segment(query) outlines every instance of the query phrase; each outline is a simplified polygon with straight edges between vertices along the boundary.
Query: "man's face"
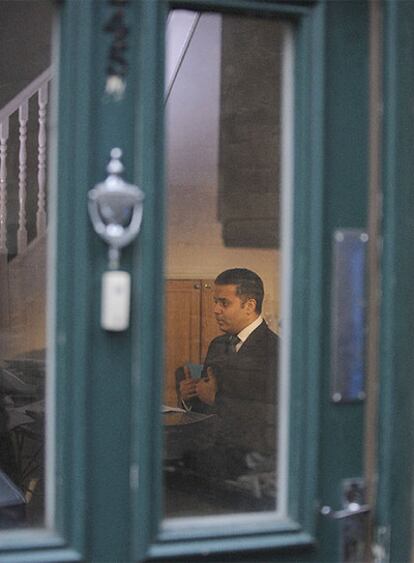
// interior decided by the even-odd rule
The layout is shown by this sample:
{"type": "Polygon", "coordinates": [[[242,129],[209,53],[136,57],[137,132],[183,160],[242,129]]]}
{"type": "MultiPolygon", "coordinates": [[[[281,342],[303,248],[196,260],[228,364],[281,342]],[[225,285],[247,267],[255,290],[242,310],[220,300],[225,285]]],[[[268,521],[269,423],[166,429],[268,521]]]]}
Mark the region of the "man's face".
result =
{"type": "Polygon", "coordinates": [[[237,285],[215,285],[214,296],[214,313],[220,329],[225,332],[231,334],[236,334],[252,322],[258,316],[255,312],[255,307],[256,303],[254,299],[248,299],[243,302],[241,298],[236,293],[237,285]]]}

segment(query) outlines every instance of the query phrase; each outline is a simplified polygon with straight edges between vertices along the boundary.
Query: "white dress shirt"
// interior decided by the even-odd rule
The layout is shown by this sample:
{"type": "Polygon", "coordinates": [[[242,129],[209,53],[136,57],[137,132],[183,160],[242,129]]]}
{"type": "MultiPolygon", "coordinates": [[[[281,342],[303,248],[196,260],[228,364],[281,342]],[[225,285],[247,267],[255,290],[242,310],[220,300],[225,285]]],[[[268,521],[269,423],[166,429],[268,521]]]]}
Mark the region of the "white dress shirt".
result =
{"type": "Polygon", "coordinates": [[[258,315],[260,316],[239,332],[237,335],[240,341],[236,345],[236,352],[238,352],[246,340],[255,329],[258,328],[263,321],[262,315],[258,315]]]}

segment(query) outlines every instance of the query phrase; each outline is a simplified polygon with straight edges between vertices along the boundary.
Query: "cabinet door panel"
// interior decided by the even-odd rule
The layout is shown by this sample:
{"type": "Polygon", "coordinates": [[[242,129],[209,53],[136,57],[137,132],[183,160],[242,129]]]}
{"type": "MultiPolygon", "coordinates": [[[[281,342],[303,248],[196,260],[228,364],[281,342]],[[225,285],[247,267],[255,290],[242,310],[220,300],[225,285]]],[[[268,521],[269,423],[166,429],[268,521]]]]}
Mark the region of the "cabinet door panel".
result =
{"type": "Polygon", "coordinates": [[[199,280],[166,280],[166,304],[165,311],[166,341],[165,381],[164,400],[166,404],[175,405],[177,401],[175,379],[175,373],[177,368],[188,362],[199,363],[200,359],[200,296],[201,288],[199,280]]]}
{"type": "Polygon", "coordinates": [[[213,298],[214,280],[207,279],[202,280],[201,303],[201,341],[200,360],[202,364],[206,356],[209,344],[214,337],[218,336],[221,332],[218,327],[214,314],[213,307],[214,303],[213,298]]]}

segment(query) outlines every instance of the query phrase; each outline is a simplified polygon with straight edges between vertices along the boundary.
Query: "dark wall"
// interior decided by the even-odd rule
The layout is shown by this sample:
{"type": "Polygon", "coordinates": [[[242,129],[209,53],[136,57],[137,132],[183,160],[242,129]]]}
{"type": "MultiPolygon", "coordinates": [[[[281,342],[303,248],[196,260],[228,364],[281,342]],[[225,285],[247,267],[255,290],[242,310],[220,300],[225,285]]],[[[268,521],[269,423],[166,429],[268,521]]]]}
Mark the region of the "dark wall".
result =
{"type": "Polygon", "coordinates": [[[4,105],[46,68],[50,65],[51,25],[53,6],[51,0],[0,0],[0,109],[4,105]]]}
{"type": "Polygon", "coordinates": [[[222,17],[222,46],[219,159],[219,218],[223,227],[223,240],[228,247],[278,247],[279,237],[280,146],[281,60],[283,26],[274,20],[233,16],[222,17]]]}

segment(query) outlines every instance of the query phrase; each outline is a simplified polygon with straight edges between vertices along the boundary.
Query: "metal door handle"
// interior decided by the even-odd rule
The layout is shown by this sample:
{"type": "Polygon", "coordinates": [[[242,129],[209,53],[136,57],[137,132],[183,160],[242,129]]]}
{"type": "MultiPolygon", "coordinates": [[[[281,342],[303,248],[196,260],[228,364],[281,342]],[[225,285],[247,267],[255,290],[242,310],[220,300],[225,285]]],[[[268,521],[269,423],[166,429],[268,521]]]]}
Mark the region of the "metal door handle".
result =
{"type": "Polygon", "coordinates": [[[360,504],[357,502],[350,502],[345,509],[335,511],[329,506],[323,506],[320,511],[322,515],[333,519],[338,520],[355,516],[361,514],[367,513],[371,511],[370,505],[364,504],[360,504]]]}
{"type": "Polygon", "coordinates": [[[339,522],[339,528],[341,551],[338,560],[344,563],[354,563],[366,561],[364,555],[368,547],[367,545],[369,520],[365,515],[369,513],[372,509],[370,505],[366,504],[366,488],[363,478],[344,479],[341,484],[342,494],[342,508],[339,510],[333,510],[330,506],[324,505],[320,510],[320,514],[333,520],[339,522]]]}

